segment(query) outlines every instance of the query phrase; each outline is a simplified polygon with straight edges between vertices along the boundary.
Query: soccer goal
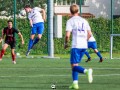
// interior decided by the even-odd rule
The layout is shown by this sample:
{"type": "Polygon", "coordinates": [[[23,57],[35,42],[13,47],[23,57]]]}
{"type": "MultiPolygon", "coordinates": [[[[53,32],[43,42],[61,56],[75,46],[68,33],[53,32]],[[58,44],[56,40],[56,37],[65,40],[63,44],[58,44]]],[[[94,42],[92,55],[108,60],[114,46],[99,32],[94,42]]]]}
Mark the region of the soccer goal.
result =
{"type": "Polygon", "coordinates": [[[120,59],[120,34],[111,34],[110,37],[110,58],[113,59],[120,59]]]}

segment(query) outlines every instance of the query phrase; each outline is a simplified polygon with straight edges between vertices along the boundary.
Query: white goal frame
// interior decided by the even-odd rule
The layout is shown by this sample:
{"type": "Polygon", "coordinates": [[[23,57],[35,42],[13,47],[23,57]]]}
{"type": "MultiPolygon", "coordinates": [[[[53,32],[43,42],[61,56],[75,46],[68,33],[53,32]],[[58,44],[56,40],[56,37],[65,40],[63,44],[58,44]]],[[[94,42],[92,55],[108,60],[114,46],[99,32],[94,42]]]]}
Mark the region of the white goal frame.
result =
{"type": "Polygon", "coordinates": [[[110,59],[120,59],[120,58],[113,58],[113,54],[112,56],[113,52],[113,37],[116,36],[120,36],[120,34],[111,34],[110,37],[110,59]]]}

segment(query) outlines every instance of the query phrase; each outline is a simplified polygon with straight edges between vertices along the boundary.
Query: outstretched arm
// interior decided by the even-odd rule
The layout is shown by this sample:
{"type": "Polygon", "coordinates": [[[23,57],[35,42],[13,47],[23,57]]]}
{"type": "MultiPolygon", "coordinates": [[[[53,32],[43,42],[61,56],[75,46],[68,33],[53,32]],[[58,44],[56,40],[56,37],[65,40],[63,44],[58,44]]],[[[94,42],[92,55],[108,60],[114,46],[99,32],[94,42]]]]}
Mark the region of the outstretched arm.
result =
{"type": "Polygon", "coordinates": [[[46,21],[46,14],[44,9],[41,9],[43,20],[46,21]]]}
{"type": "Polygon", "coordinates": [[[24,44],[24,40],[22,35],[19,31],[18,35],[20,36],[22,43],[23,44],[24,44]]]}

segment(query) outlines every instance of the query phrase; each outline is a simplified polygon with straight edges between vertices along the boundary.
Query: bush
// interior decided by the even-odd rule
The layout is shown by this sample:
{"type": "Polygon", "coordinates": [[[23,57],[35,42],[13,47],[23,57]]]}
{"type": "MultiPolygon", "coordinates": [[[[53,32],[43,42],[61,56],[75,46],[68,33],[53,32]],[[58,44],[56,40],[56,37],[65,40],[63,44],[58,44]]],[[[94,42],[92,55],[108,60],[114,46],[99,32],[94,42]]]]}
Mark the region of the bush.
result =
{"type": "MultiPolygon", "coordinates": [[[[97,18],[92,19],[88,19],[89,22],[93,33],[96,39],[98,45],[98,49],[101,51],[104,51],[108,52],[109,51],[110,43],[110,31],[111,33],[110,24],[110,20],[109,20],[102,18],[97,18]]],[[[17,27],[23,35],[25,41],[25,45],[23,46],[21,45],[21,41],[17,35],[16,34],[17,42],[17,47],[16,45],[17,52],[20,52],[21,54],[25,54],[27,50],[30,34],[30,28],[29,23],[27,19],[17,19],[17,27]]],[[[45,24],[45,28],[42,38],[38,44],[34,47],[32,52],[30,53],[33,54],[38,54],[36,55],[43,54],[47,54],[48,52],[47,40],[48,36],[47,25],[47,21],[45,24]]],[[[63,38],[60,39],[54,38],[54,48],[55,54],[68,54],[70,51],[70,49],[66,50],[64,50],[63,45],[64,45],[64,41],[65,31],[66,22],[69,17],[63,17],[63,24],[62,22],[63,28],[63,38]]],[[[120,18],[118,18],[114,20],[114,28],[113,32],[116,34],[120,33],[120,18]]],[[[7,20],[3,19],[0,19],[1,25],[0,23],[0,28],[2,31],[2,28],[6,27],[7,23],[7,20]]],[[[119,44],[118,40],[115,44],[118,46],[116,47],[120,49],[120,46],[117,45],[119,45],[118,42],[119,44]]],[[[5,53],[7,54],[11,53],[9,52],[5,53]]],[[[10,48],[7,50],[8,51],[10,48]]],[[[1,36],[1,32],[0,34],[1,36]]]]}

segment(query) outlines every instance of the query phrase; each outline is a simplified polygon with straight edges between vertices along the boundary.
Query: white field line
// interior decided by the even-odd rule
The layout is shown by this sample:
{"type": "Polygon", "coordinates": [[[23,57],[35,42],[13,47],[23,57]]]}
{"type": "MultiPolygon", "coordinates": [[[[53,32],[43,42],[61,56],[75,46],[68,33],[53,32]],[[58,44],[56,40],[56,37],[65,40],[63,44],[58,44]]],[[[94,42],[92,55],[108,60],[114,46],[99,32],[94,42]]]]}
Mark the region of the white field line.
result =
{"type": "MultiPolygon", "coordinates": [[[[22,68],[26,69],[25,68],[27,69],[60,69],[58,70],[62,69],[60,70],[65,69],[63,70],[67,69],[65,70],[70,69],[72,68],[60,68],[62,67],[56,68],[46,67],[42,68],[44,67],[39,68],[35,67],[35,68],[34,67],[32,68],[26,67],[28,68],[24,67],[23,68],[19,67],[15,68],[11,68],[7,67],[9,68],[0,68],[1,69],[9,69],[7,70],[14,69],[12,70],[16,69],[14,70],[19,69],[24,69],[22,68]]],[[[120,68],[91,68],[94,70],[119,70],[120,68]]]]}
{"type": "MultiPolygon", "coordinates": [[[[31,76],[0,76],[0,78],[13,78],[11,77],[15,78],[13,77],[24,78],[32,78],[45,77],[71,77],[70,73],[69,75],[39,75],[35,76],[37,75],[31,76]]],[[[101,75],[103,74],[99,75],[92,75],[95,77],[103,77],[116,76],[120,76],[120,74],[107,74],[101,75]]],[[[82,76],[87,76],[85,75],[79,75],[82,76]]]]}

